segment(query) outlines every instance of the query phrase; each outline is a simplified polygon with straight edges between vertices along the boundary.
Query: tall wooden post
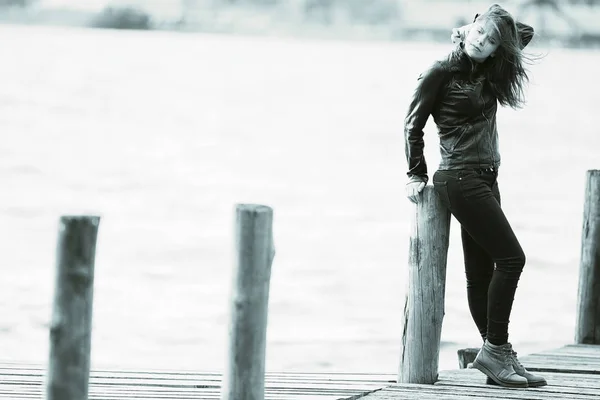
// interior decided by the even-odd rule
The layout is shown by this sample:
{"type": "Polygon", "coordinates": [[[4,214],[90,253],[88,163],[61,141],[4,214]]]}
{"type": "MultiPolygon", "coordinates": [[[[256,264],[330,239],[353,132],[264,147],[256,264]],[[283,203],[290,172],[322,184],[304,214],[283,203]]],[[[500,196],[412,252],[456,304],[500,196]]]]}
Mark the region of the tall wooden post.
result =
{"type": "Polygon", "coordinates": [[[600,170],[588,170],[585,192],[581,252],[577,312],[577,319],[575,339],[575,344],[600,344],[600,170]]]}
{"type": "Polygon", "coordinates": [[[221,400],[264,400],[265,357],[269,290],[272,262],[275,255],[272,230],[273,212],[270,207],[259,205],[238,205],[236,211],[236,240],[237,260],[234,272],[234,281],[232,293],[231,315],[229,337],[229,355],[223,380],[221,400]]]}
{"type": "Polygon", "coordinates": [[[50,352],[47,376],[47,400],[86,400],[88,396],[88,388],[90,364],[94,268],[97,235],[100,218],[92,216],[64,216],[60,219],[57,251],[55,291],[50,329],[50,352]]]}
{"type": "Polygon", "coordinates": [[[420,202],[416,206],[413,215],[409,254],[409,272],[408,287],[404,311],[404,322],[401,357],[398,379],[400,383],[412,383],[431,384],[435,382],[438,376],[440,341],[444,309],[447,253],[449,241],[451,215],[439,199],[433,187],[429,185],[424,188],[420,202]]]}

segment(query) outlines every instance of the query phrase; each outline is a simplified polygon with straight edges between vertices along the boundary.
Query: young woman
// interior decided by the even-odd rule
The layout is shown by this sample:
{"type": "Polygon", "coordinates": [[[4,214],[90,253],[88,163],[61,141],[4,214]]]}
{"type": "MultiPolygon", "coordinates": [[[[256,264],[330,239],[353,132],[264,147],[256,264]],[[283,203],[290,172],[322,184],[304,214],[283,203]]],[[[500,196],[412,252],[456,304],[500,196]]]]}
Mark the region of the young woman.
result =
{"type": "Polygon", "coordinates": [[[436,62],[420,75],[405,121],[405,148],[408,164],[407,198],[416,203],[428,179],[424,153],[423,128],[431,114],[437,126],[440,140],[441,162],[432,179],[435,190],[442,202],[460,223],[470,311],[484,343],[472,366],[488,376],[488,383],[511,387],[546,386],[545,378],[530,373],[521,365],[508,339],[508,325],[517,284],[526,260],[521,246],[501,208],[497,178],[500,161],[496,123],[497,104],[518,108],[523,104],[523,89],[528,77],[523,65],[525,57],[522,52],[533,36],[533,28],[515,21],[509,13],[495,3],[485,13],[476,16],[473,23],[454,31],[454,36],[460,43],[446,59],[436,62]]]}

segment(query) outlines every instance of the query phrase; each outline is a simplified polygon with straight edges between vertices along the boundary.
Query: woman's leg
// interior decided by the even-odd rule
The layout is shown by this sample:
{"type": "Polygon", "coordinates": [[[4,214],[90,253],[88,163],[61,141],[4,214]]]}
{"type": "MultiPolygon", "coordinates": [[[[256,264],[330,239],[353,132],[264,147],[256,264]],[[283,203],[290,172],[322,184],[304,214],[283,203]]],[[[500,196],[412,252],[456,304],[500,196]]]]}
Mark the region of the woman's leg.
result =
{"type": "Polygon", "coordinates": [[[487,311],[488,320],[487,327],[487,339],[491,344],[500,345],[507,343],[509,318],[518,282],[526,260],[525,255],[493,191],[495,185],[497,190],[496,175],[466,170],[459,171],[437,171],[433,178],[434,185],[442,201],[446,202],[451,212],[470,236],[491,258],[496,265],[489,283],[487,311]]]}
{"type": "Polygon", "coordinates": [[[461,226],[461,234],[467,285],[467,295],[470,312],[483,340],[487,338],[488,321],[487,323],[488,291],[494,269],[494,262],[487,252],[473,239],[465,228],[461,226]]]}
{"type": "MultiPolygon", "coordinates": [[[[461,226],[461,235],[464,259],[465,270],[467,285],[467,295],[470,312],[483,340],[487,339],[488,319],[488,295],[490,283],[494,272],[494,262],[490,255],[478,244],[463,226],[461,226]]],[[[497,180],[492,186],[492,194],[500,206],[501,204],[501,198],[498,187],[497,180]]]]}

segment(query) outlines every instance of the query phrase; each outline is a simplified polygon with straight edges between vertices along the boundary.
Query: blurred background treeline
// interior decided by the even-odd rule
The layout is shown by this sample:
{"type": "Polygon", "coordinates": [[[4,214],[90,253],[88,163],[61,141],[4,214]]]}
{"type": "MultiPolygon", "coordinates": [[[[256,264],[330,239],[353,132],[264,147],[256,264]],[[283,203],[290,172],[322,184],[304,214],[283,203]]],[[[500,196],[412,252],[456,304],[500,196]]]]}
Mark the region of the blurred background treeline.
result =
{"type": "MultiPolygon", "coordinates": [[[[69,0],[0,0],[0,22],[9,23],[79,26],[122,29],[171,30],[200,32],[263,35],[275,35],[320,38],[376,40],[434,40],[447,41],[449,29],[470,21],[475,13],[485,10],[493,1],[469,0],[219,0],[89,0],[77,2],[69,0]]],[[[573,47],[597,47],[600,43],[600,0],[513,0],[499,3],[514,13],[517,18],[534,26],[537,33],[536,41],[545,45],[557,45],[573,47]]]]}

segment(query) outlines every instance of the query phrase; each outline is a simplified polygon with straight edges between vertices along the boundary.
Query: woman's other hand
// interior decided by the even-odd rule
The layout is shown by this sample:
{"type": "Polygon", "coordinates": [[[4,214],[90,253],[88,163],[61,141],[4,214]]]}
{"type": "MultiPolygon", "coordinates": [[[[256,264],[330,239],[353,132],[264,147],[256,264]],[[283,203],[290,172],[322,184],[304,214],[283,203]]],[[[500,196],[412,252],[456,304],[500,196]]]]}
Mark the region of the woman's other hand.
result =
{"type": "Polygon", "coordinates": [[[454,29],[452,29],[451,40],[454,44],[464,41],[472,25],[473,24],[468,24],[454,29]]]}

